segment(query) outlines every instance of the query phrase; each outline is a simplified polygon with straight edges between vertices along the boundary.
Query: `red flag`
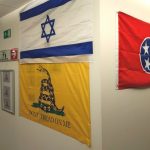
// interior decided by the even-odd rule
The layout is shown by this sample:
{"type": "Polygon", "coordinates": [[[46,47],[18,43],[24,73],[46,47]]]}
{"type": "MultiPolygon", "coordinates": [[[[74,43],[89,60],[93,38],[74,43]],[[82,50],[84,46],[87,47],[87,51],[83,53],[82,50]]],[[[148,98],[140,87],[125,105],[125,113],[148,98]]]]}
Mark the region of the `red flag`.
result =
{"type": "Polygon", "coordinates": [[[130,88],[136,88],[150,86],[150,24],[142,21],[126,14],[122,12],[118,12],[119,34],[119,56],[118,83],[118,87],[119,89],[130,88]]]}

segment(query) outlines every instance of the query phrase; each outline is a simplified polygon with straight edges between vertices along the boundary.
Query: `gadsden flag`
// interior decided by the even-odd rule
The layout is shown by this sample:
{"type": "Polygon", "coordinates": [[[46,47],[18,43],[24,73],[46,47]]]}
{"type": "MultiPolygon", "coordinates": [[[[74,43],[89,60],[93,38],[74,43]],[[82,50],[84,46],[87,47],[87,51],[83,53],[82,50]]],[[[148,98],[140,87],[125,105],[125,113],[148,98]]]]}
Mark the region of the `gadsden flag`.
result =
{"type": "Polygon", "coordinates": [[[63,64],[24,64],[20,65],[20,114],[24,117],[53,129],[61,132],[76,139],[85,144],[90,145],[91,141],[90,134],[90,106],[89,101],[90,97],[89,92],[89,63],[65,63],[63,64]]]}

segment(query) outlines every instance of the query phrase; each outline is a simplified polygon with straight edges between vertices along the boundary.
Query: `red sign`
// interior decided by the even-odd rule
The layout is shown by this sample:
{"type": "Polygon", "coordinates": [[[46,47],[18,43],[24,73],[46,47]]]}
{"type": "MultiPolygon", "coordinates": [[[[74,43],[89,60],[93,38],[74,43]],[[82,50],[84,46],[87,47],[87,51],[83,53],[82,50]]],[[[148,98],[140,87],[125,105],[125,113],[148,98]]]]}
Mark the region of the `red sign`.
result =
{"type": "Polygon", "coordinates": [[[18,48],[15,48],[11,49],[11,60],[17,60],[18,58],[18,48]]]}

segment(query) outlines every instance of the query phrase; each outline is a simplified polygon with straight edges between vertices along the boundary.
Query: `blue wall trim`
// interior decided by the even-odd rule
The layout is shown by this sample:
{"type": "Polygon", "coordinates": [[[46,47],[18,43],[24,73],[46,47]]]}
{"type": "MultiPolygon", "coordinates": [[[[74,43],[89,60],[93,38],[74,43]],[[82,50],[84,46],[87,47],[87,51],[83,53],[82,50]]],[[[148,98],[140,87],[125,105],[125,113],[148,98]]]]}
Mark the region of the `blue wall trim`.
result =
{"type": "Polygon", "coordinates": [[[41,58],[46,57],[61,56],[65,56],[78,55],[89,54],[93,54],[93,43],[91,42],[86,42],[84,43],[75,44],[69,45],[60,46],[45,48],[32,50],[26,51],[21,52],[21,59],[28,58],[41,58]]]}
{"type": "Polygon", "coordinates": [[[49,9],[50,9],[63,5],[68,2],[72,0],[50,0],[42,4],[31,9],[24,12],[20,13],[20,21],[22,21],[38,15],[48,10],[49,9]]]}

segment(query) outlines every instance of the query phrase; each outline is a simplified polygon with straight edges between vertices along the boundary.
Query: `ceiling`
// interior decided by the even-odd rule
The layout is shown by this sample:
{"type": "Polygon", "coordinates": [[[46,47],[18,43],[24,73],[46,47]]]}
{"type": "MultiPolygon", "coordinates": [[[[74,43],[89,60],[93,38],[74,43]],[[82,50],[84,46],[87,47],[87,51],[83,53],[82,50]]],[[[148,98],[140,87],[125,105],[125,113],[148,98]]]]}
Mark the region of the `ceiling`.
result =
{"type": "Polygon", "coordinates": [[[0,0],[0,17],[1,17],[9,13],[23,5],[29,2],[30,1],[32,0],[0,0]]]}

